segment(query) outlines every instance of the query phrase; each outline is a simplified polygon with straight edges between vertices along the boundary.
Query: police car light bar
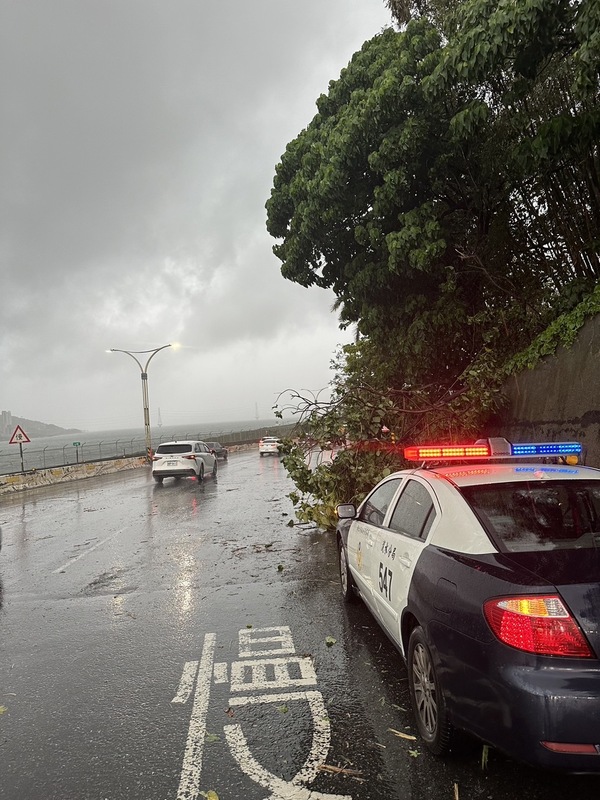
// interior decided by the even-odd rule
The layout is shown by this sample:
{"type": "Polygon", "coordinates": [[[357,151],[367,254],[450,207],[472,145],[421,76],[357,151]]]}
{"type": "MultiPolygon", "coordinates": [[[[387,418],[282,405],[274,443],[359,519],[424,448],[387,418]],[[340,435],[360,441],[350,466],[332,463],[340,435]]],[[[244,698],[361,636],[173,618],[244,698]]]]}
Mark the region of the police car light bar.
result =
{"type": "Polygon", "coordinates": [[[502,438],[491,438],[493,439],[480,440],[474,444],[464,445],[440,445],[412,446],[404,449],[404,458],[410,461],[484,459],[489,458],[522,458],[575,455],[579,456],[582,452],[582,445],[576,442],[524,443],[513,444],[502,438]]]}

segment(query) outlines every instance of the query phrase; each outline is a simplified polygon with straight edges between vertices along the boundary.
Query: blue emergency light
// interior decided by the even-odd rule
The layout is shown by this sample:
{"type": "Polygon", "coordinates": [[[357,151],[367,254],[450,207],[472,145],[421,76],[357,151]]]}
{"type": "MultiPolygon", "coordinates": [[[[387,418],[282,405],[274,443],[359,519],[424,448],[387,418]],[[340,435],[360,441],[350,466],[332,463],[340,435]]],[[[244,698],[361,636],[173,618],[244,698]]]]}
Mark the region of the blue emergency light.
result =
{"type": "Polygon", "coordinates": [[[582,444],[575,442],[557,442],[553,443],[533,443],[529,444],[521,443],[511,445],[513,456],[523,456],[540,455],[544,456],[559,455],[580,455],[582,451],[582,444]]]}

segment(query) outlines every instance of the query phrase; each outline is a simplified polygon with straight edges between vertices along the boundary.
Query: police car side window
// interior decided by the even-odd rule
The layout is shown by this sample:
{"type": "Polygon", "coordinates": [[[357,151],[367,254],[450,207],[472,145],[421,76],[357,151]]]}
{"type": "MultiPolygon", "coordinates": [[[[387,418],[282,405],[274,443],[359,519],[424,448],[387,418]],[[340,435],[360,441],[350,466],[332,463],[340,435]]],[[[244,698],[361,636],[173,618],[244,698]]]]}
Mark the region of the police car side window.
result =
{"type": "Polygon", "coordinates": [[[381,526],[388,508],[400,484],[402,479],[391,479],[377,487],[371,494],[363,506],[358,517],[359,520],[375,525],[381,526]]]}
{"type": "Polygon", "coordinates": [[[432,499],[426,488],[415,480],[409,480],[397,503],[392,515],[389,526],[391,530],[416,538],[425,539],[435,518],[436,514],[432,499]]]}

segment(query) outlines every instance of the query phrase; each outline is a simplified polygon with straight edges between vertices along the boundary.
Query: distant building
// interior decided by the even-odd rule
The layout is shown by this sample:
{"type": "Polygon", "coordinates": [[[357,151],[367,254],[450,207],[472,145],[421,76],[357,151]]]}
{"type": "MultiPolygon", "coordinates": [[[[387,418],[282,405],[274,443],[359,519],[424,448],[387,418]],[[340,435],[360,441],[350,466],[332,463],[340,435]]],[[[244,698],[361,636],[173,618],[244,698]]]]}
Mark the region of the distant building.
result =
{"type": "Polygon", "coordinates": [[[0,416],[0,436],[10,436],[12,432],[12,415],[10,411],[6,411],[2,410],[0,416]]]}

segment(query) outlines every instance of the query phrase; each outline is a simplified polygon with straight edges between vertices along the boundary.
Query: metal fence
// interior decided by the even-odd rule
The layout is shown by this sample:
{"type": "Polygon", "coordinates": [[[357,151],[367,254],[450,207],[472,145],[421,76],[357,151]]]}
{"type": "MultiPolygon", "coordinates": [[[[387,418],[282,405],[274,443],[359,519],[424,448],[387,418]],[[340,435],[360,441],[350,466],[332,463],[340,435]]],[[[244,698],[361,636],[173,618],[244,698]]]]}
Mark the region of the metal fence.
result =
{"type": "MultiPolygon", "coordinates": [[[[86,442],[82,441],[79,445],[69,444],[55,446],[49,445],[37,449],[28,445],[23,448],[23,470],[27,471],[128,457],[145,456],[146,445],[144,436],[111,440],[86,442]]],[[[218,441],[225,446],[249,444],[257,441],[264,435],[284,437],[293,429],[294,425],[281,425],[271,428],[262,428],[240,432],[182,433],[175,434],[163,433],[159,436],[152,436],[153,449],[163,441],[184,440],[218,441]]],[[[16,446],[0,442],[0,475],[21,472],[20,453],[16,446]]]]}

